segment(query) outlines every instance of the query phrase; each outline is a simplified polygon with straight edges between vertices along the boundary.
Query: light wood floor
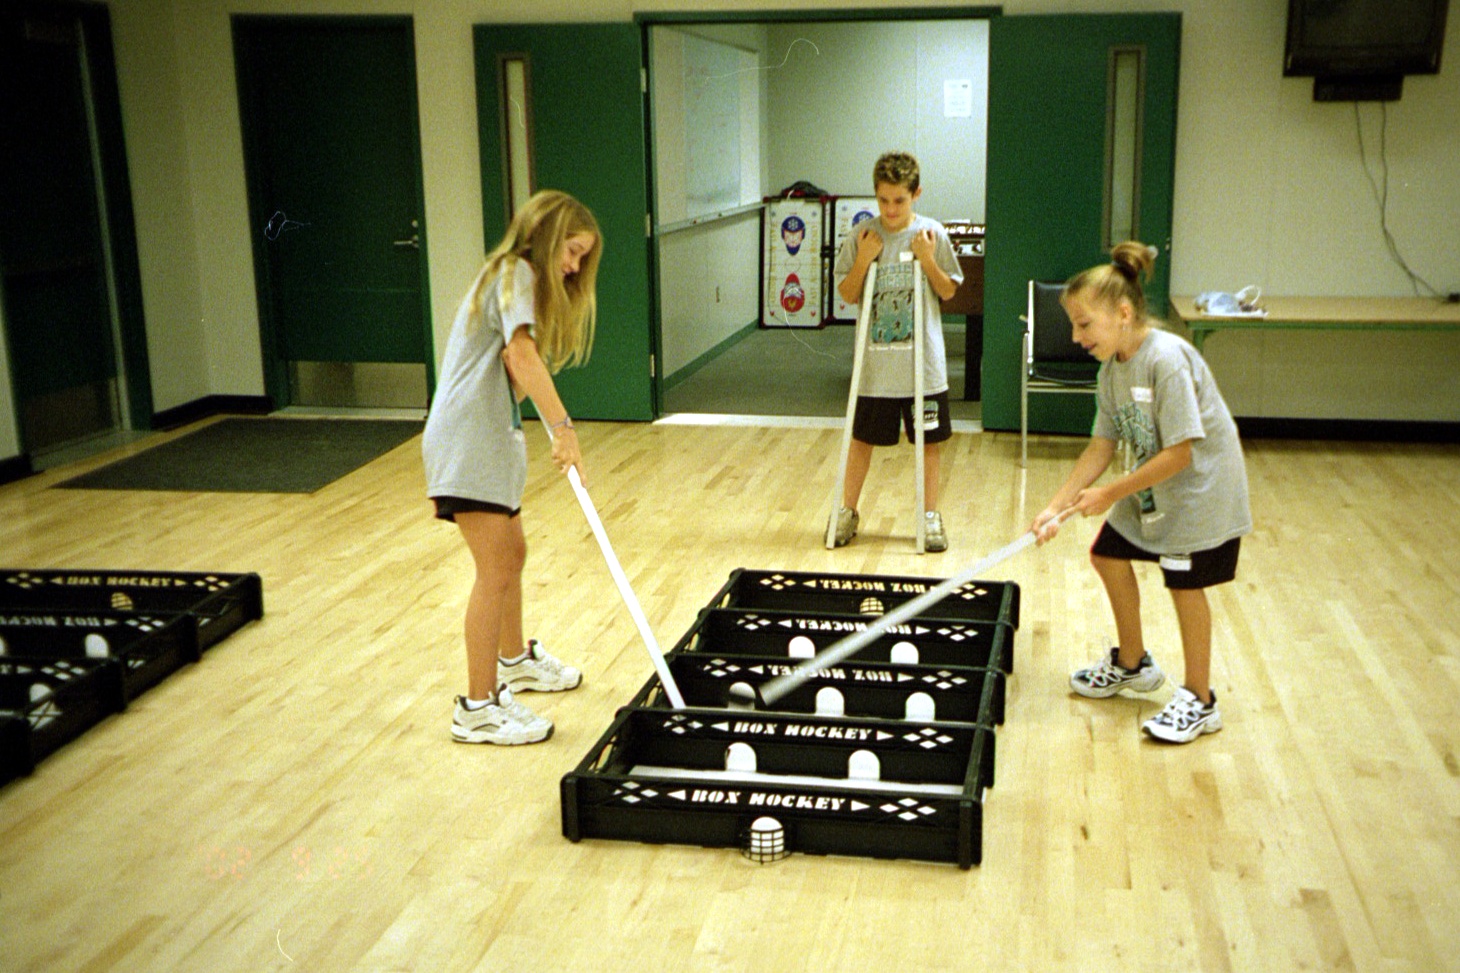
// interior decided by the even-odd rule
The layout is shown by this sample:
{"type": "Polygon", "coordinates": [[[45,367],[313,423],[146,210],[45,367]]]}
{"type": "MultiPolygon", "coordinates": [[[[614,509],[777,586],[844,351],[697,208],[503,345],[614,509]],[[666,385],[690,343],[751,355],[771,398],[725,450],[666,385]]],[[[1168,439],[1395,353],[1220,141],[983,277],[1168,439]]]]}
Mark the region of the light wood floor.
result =
{"type": "MultiPolygon", "coordinates": [[[[1245,542],[1238,582],[1215,590],[1215,678],[1227,729],[1184,748],[1146,743],[1137,728],[1168,696],[1089,701],[1069,695],[1066,674],[1109,645],[1113,625],[1083,551],[1096,525],[1086,520],[994,573],[1021,583],[1025,602],[1006,725],[998,733],[998,784],[987,794],[983,865],[966,872],[946,865],[802,856],[759,867],[733,851],[561,838],[558,785],[652,670],[568,487],[531,436],[533,472],[524,505],[530,549],[526,591],[529,629],[587,674],[578,692],[529,700],[558,723],[548,744],[514,749],[452,745],[448,736],[451,696],[465,688],[459,622],[471,565],[453,528],[429,518],[416,439],[315,495],[200,495],[56,490],[50,484],[148,443],[0,487],[2,566],[259,571],[267,614],[0,792],[0,968],[7,970],[625,970],[1291,970],[1430,971],[1460,968],[1460,448],[1250,442],[1247,447],[1257,532],[1245,542]]],[[[1026,475],[1016,469],[1017,435],[958,435],[945,454],[947,555],[911,555],[911,457],[906,449],[877,451],[857,542],[834,553],[820,545],[838,435],[835,431],[584,424],[590,490],[660,641],[671,645],[735,566],[946,575],[1014,538],[1065,474],[1079,441],[1038,440],[1026,475]]],[[[1147,581],[1148,642],[1169,672],[1181,673],[1175,618],[1154,572],[1147,581]]]]}

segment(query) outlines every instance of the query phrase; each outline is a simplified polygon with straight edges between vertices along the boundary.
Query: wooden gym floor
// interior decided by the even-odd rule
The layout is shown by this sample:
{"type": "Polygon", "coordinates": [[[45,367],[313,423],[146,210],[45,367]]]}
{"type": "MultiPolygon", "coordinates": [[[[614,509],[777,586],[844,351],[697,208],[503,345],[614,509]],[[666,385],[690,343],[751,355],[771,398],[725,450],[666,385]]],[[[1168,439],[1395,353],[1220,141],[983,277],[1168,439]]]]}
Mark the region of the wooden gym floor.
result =
{"type": "MultiPolygon", "coordinates": [[[[0,966],[9,971],[256,970],[1261,970],[1434,971],[1460,966],[1460,448],[1264,441],[1246,444],[1257,531],[1245,543],[1237,582],[1214,590],[1215,678],[1227,729],[1183,748],[1153,745],[1137,728],[1170,694],[1092,702],[1069,695],[1066,674],[1109,646],[1113,625],[1083,551],[1097,524],[1084,520],[992,573],[1022,585],[1024,606],[1007,722],[998,732],[998,784],[987,794],[983,864],[967,872],[948,865],[800,855],[759,867],[732,850],[562,839],[557,786],[652,670],[568,486],[533,436],[525,518],[530,548],[525,590],[529,630],[586,672],[578,692],[527,699],[558,724],[549,743],[516,749],[453,745],[448,735],[452,695],[465,689],[459,622],[471,564],[453,528],[430,519],[416,439],[314,495],[159,494],[47,489],[54,482],[167,437],[162,435],[0,488],[0,565],[261,573],[267,613],[0,792],[0,966]]],[[[912,556],[910,452],[877,450],[856,543],[833,553],[820,545],[838,440],[837,431],[583,424],[589,488],[659,640],[670,646],[735,566],[946,576],[1016,537],[1065,474],[1082,443],[1040,438],[1022,474],[1013,434],[956,435],[944,457],[948,554],[912,556]]],[[[1175,619],[1154,570],[1145,574],[1148,643],[1170,674],[1182,671],[1175,619]]]]}

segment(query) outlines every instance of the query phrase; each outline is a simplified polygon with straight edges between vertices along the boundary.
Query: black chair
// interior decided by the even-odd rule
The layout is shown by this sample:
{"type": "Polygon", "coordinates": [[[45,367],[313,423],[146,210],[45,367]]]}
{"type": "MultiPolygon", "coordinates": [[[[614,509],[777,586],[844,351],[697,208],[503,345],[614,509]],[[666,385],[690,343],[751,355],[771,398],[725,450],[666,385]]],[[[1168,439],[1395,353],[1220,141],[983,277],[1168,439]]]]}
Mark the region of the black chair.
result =
{"type": "Polygon", "coordinates": [[[1030,394],[1095,394],[1099,364],[1085,349],[1073,341],[1071,322],[1059,300],[1064,284],[1030,280],[1028,286],[1028,314],[1020,316],[1023,323],[1023,366],[1021,372],[1021,467],[1027,466],[1028,402],[1030,394]]]}

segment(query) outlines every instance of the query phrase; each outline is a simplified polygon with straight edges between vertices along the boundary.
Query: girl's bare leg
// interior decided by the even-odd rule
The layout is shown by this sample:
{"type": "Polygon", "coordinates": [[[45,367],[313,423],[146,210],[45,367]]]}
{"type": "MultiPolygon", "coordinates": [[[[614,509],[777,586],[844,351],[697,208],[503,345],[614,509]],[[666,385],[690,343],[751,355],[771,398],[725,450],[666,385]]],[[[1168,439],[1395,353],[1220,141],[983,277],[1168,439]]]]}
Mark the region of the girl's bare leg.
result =
{"type": "Polygon", "coordinates": [[[1145,654],[1140,613],[1140,598],[1138,582],[1131,562],[1092,554],[1091,562],[1104,584],[1116,624],[1119,648],[1117,662],[1128,669],[1136,668],[1145,654]]]}
{"type": "Polygon", "coordinates": [[[527,549],[519,518],[500,513],[474,511],[456,514],[456,521],[472,555],[476,571],[466,610],[464,626],[468,674],[468,699],[486,699],[497,690],[497,661],[499,652],[505,648],[515,655],[522,644],[521,595],[521,576],[527,549]]]}

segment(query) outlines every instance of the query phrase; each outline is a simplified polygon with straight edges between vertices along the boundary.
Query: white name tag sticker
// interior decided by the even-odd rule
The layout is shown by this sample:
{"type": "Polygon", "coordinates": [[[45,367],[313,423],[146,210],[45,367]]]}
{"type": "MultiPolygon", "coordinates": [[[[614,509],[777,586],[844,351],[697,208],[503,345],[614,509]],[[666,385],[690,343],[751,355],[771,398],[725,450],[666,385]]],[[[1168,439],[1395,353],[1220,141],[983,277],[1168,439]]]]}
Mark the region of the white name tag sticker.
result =
{"type": "Polygon", "coordinates": [[[1152,389],[1145,387],[1131,387],[1131,393],[1133,401],[1140,403],[1151,403],[1153,400],[1153,394],[1152,389]]]}
{"type": "Polygon", "coordinates": [[[1187,571],[1191,570],[1192,562],[1190,556],[1180,555],[1162,555],[1159,560],[1160,567],[1166,570],[1175,571],[1187,571]]]}

